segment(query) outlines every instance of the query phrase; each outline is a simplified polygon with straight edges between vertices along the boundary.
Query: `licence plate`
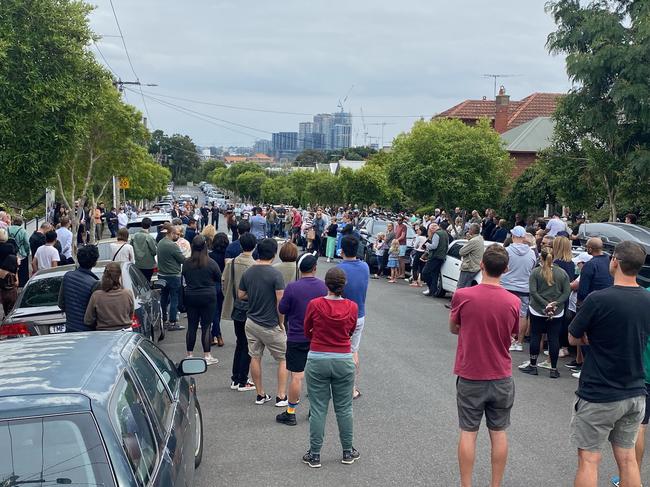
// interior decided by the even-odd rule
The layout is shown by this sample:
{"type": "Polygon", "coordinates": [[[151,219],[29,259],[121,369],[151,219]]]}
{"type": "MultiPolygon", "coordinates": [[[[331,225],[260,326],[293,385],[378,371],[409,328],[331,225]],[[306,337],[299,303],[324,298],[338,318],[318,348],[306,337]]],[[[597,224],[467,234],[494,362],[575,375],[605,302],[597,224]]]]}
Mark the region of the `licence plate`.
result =
{"type": "Polygon", "coordinates": [[[51,325],[49,328],[49,333],[52,334],[65,333],[66,331],[66,325],[51,325]]]}

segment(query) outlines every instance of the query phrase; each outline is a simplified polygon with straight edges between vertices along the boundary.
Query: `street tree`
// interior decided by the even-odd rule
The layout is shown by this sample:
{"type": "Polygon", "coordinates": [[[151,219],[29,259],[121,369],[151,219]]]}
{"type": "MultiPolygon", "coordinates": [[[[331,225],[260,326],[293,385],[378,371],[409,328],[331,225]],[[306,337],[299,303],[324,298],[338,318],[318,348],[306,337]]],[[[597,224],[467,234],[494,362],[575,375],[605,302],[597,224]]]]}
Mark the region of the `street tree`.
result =
{"type": "Polygon", "coordinates": [[[385,172],[371,166],[366,166],[356,171],[346,169],[340,174],[341,184],[344,189],[346,201],[356,204],[363,205],[370,205],[375,204],[383,206],[386,202],[386,198],[388,187],[388,181],[385,172]]]}
{"type": "Polygon", "coordinates": [[[149,151],[163,166],[168,168],[171,172],[173,180],[178,184],[182,184],[186,182],[192,173],[201,166],[201,160],[196,146],[192,140],[188,135],[174,134],[170,136],[166,135],[162,130],[155,130],[151,135],[149,146],[149,151]]]}
{"type": "Polygon", "coordinates": [[[326,206],[344,202],[343,189],[341,186],[340,181],[336,176],[328,172],[319,172],[313,173],[311,178],[307,183],[306,188],[307,197],[311,205],[321,205],[326,206]]]}
{"type": "Polygon", "coordinates": [[[281,175],[273,178],[268,178],[261,184],[261,200],[269,204],[297,204],[297,202],[295,194],[286,175],[281,175]]]}
{"type": "Polygon", "coordinates": [[[387,170],[389,182],[396,185],[412,200],[420,206],[434,204],[449,208],[460,206],[467,208],[474,207],[496,206],[510,183],[510,174],[513,164],[503,146],[499,136],[491,127],[487,120],[483,120],[474,126],[468,126],[458,120],[438,119],[431,121],[416,121],[410,132],[396,136],[387,170]]]}
{"type": "Polygon", "coordinates": [[[263,172],[251,171],[240,173],[236,180],[236,192],[241,196],[249,199],[254,202],[259,202],[262,193],[261,190],[263,183],[269,178],[263,172]]]}
{"type": "Polygon", "coordinates": [[[95,62],[92,54],[87,48],[93,37],[87,17],[93,7],[83,2],[71,0],[1,0],[0,5],[0,161],[3,197],[19,204],[27,204],[40,194],[55,175],[62,162],[73,155],[79,139],[86,131],[87,112],[93,105],[93,90],[88,88],[102,76],[97,70],[89,69],[95,62]]]}
{"type": "Polygon", "coordinates": [[[149,200],[153,200],[166,192],[166,188],[171,179],[171,173],[168,168],[162,166],[154,161],[151,156],[144,147],[134,145],[132,155],[129,160],[130,165],[128,173],[130,180],[130,187],[126,192],[127,198],[133,200],[145,199],[149,200]]]}
{"type": "Polygon", "coordinates": [[[647,26],[650,15],[650,4],[645,0],[594,1],[586,3],[569,0],[552,1],[547,7],[557,24],[557,30],[548,37],[547,46],[551,53],[566,54],[566,71],[574,87],[562,101],[556,117],[557,126],[553,148],[557,160],[564,158],[579,168],[580,173],[594,191],[601,190],[608,207],[610,221],[616,220],[621,197],[628,197],[622,190],[640,188],[637,183],[650,173],[650,70],[650,30],[647,26]]]}
{"type": "Polygon", "coordinates": [[[310,149],[306,149],[296,156],[295,165],[303,167],[312,167],[316,164],[322,163],[326,162],[326,158],[325,154],[321,151],[310,149]]]}

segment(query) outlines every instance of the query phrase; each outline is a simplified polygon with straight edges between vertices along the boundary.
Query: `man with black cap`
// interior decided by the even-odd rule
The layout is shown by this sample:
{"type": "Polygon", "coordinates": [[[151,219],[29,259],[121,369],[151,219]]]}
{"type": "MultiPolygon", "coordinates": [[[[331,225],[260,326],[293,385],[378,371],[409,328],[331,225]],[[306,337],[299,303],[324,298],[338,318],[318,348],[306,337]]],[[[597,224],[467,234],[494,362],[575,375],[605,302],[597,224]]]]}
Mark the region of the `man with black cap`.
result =
{"type": "Polygon", "coordinates": [[[296,424],[295,410],[299,401],[306,362],[310,347],[310,340],[304,335],[304,318],[307,306],[312,299],[327,295],[327,288],[324,281],[316,277],[317,265],[317,258],[312,254],[305,254],[298,260],[298,266],[301,273],[301,279],[288,284],[279,303],[279,310],[285,317],[285,326],[287,333],[286,358],[286,367],[290,374],[290,381],[288,395],[288,406],[286,411],[276,416],[277,422],[292,426],[296,424]]]}

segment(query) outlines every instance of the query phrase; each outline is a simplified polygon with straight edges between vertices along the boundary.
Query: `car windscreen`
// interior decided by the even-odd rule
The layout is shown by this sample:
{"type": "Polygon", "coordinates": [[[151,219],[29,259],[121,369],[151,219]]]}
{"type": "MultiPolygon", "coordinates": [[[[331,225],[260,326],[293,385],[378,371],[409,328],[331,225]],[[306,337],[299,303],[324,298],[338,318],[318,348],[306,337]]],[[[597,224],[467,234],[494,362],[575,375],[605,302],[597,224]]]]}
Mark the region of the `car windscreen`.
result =
{"type": "Polygon", "coordinates": [[[19,308],[27,308],[51,306],[56,306],[58,303],[59,290],[63,279],[63,275],[54,277],[46,277],[34,280],[30,280],[24,289],[19,304],[19,308]]]}
{"type": "Polygon", "coordinates": [[[14,486],[22,484],[47,485],[55,485],[64,484],[82,486],[115,486],[102,441],[90,413],[83,413],[35,418],[0,421],[0,485],[14,486]]]}

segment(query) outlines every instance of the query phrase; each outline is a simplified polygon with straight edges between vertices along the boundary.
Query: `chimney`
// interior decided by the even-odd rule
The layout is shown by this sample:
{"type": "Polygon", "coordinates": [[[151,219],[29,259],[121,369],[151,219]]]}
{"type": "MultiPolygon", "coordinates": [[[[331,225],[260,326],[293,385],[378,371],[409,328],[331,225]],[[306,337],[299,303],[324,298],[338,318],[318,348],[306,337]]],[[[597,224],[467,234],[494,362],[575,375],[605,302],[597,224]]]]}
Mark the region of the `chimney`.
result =
{"type": "Polygon", "coordinates": [[[500,134],[506,132],[508,128],[509,112],[509,95],[506,94],[505,88],[501,85],[499,93],[496,97],[496,108],[494,129],[500,134]]]}

